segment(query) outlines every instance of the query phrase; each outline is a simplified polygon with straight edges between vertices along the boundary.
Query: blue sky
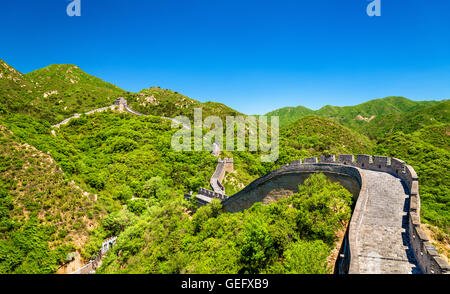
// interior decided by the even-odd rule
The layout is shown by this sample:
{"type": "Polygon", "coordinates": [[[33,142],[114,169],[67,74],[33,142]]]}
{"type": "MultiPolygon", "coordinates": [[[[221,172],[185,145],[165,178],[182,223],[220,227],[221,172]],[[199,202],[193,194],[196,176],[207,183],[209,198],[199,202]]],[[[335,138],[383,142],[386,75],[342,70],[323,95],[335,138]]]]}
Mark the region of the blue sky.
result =
{"type": "Polygon", "coordinates": [[[416,100],[437,100],[450,98],[450,0],[382,0],[381,17],[370,17],[365,13],[369,0],[160,0],[82,0],[82,17],[69,17],[65,12],[70,0],[0,0],[1,25],[0,58],[24,73],[56,63],[76,64],[85,71],[127,90],[136,92],[154,85],[171,89],[198,100],[221,102],[245,114],[262,114],[281,107],[303,105],[315,110],[328,104],[341,106],[358,104],[373,99],[396,95],[416,100]]]}

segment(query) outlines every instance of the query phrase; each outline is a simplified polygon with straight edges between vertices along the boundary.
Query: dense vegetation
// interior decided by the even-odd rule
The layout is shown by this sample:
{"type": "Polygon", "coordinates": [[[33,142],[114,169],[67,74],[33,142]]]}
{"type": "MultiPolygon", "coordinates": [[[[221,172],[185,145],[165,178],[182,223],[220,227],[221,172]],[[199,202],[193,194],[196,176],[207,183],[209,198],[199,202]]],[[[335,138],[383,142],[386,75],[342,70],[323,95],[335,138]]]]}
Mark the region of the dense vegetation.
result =
{"type": "Polygon", "coordinates": [[[54,273],[60,265],[66,261],[67,254],[85,243],[88,238],[88,233],[100,217],[101,210],[93,204],[92,195],[86,194],[67,178],[50,156],[23,142],[4,127],[0,125],[0,269],[0,273],[54,273]]]}
{"type": "Polygon", "coordinates": [[[242,114],[220,103],[210,102],[202,103],[174,91],[157,87],[151,87],[151,88],[140,91],[137,95],[129,97],[129,104],[132,109],[144,114],[147,114],[160,116],[173,117],[180,115],[186,116],[192,119],[194,112],[194,108],[202,108],[203,116],[218,116],[223,119],[227,116],[237,116],[242,114]]]}
{"type": "Polygon", "coordinates": [[[374,144],[367,137],[339,124],[333,120],[311,115],[300,119],[294,123],[291,124],[281,130],[281,138],[282,144],[280,147],[282,153],[297,159],[313,154],[317,155],[338,154],[359,154],[366,153],[371,154],[372,150],[374,144]]]}
{"type": "Polygon", "coordinates": [[[108,106],[119,96],[127,96],[126,92],[114,85],[105,82],[100,79],[86,73],[78,67],[74,65],[52,65],[24,75],[29,81],[35,85],[32,98],[31,105],[44,105],[55,116],[46,119],[56,123],[76,113],[81,113],[98,108],[108,106]]]}
{"type": "MultiPolygon", "coordinates": [[[[171,149],[171,139],[174,132],[169,121],[163,118],[184,115],[192,117],[194,108],[203,107],[203,116],[216,115],[222,118],[240,114],[222,104],[210,102],[202,103],[175,92],[154,87],[136,93],[129,93],[89,75],[72,65],[55,65],[24,75],[0,61],[0,273],[52,273],[65,262],[68,253],[78,250],[86,260],[97,252],[105,238],[115,235],[119,237],[115,248],[106,259],[100,273],[328,273],[326,260],[334,244],[336,231],[343,229],[350,216],[351,198],[346,190],[322,176],[311,177],[295,196],[266,206],[258,204],[246,211],[235,214],[223,213],[218,202],[195,211],[193,204],[183,201],[183,193],[207,186],[218,160],[208,152],[176,152],[171,149]],[[110,111],[80,117],[52,132],[51,125],[69,116],[111,104],[119,96],[125,96],[133,109],[150,116],[144,117],[110,111]]],[[[353,107],[327,107],[315,112],[301,107],[276,112],[284,126],[280,131],[280,157],[276,163],[260,163],[260,152],[222,152],[221,157],[234,157],[235,172],[226,174],[224,183],[228,196],[237,192],[255,179],[293,160],[326,154],[374,154],[398,157],[412,165],[419,174],[423,221],[436,226],[442,244],[449,244],[449,169],[450,149],[449,102],[416,102],[403,98],[392,97],[372,101],[353,107]]]]}
{"type": "Polygon", "coordinates": [[[81,113],[98,108],[111,105],[118,96],[123,96],[127,97],[132,94],[121,89],[116,86],[105,82],[97,78],[86,73],[74,65],[54,65],[23,75],[0,59],[0,113],[9,111],[13,113],[23,113],[38,118],[42,118],[53,124],[61,121],[66,118],[71,116],[76,113],[81,113]]]}
{"type": "Polygon", "coordinates": [[[280,119],[280,127],[285,127],[290,124],[305,116],[312,115],[316,112],[303,106],[298,106],[296,107],[287,107],[272,111],[265,115],[269,117],[274,116],[278,116],[280,119]]]}
{"type": "Polygon", "coordinates": [[[448,172],[450,169],[450,151],[448,147],[448,135],[444,136],[446,139],[447,148],[441,148],[432,144],[428,143],[429,135],[435,136],[428,128],[409,134],[398,132],[388,137],[380,139],[376,148],[377,154],[386,154],[397,158],[401,158],[413,166],[419,177],[420,185],[421,207],[422,205],[421,215],[424,221],[442,228],[447,235],[450,229],[450,175],[448,172]]]}
{"type": "Polygon", "coordinates": [[[400,131],[404,133],[410,133],[427,127],[431,127],[426,137],[432,136],[436,136],[440,138],[439,140],[448,140],[448,135],[439,131],[434,132],[433,127],[440,126],[444,126],[450,124],[450,100],[446,100],[438,104],[409,113],[401,115],[397,113],[383,116],[378,118],[376,118],[366,125],[363,130],[366,134],[373,138],[379,138],[384,136],[393,134],[400,131]]]}
{"type": "Polygon", "coordinates": [[[150,199],[144,210],[125,218],[122,214],[131,214],[127,210],[115,215],[102,224],[105,230],[112,230],[117,234],[117,224],[123,219],[127,219],[115,247],[103,263],[100,273],[277,273],[312,273],[321,274],[330,272],[327,263],[327,258],[335,244],[335,232],[344,227],[351,214],[352,195],[338,183],[332,183],[322,174],[315,174],[305,181],[304,185],[299,185],[299,193],[278,202],[265,206],[257,204],[248,210],[233,214],[221,212],[221,205],[219,201],[198,209],[192,217],[185,213],[183,206],[175,200],[157,206],[150,199]]]}
{"type": "Polygon", "coordinates": [[[311,110],[302,106],[296,107],[289,107],[276,110],[267,114],[268,116],[275,115],[280,116],[280,126],[284,127],[293,122],[305,116],[312,114],[319,116],[330,118],[343,125],[362,132],[366,127],[368,122],[378,118],[379,121],[383,121],[384,117],[388,115],[395,115],[399,116],[426,108],[440,103],[436,101],[413,101],[403,97],[387,97],[382,99],[377,99],[366,102],[359,105],[341,107],[328,105],[316,111],[311,110]]]}

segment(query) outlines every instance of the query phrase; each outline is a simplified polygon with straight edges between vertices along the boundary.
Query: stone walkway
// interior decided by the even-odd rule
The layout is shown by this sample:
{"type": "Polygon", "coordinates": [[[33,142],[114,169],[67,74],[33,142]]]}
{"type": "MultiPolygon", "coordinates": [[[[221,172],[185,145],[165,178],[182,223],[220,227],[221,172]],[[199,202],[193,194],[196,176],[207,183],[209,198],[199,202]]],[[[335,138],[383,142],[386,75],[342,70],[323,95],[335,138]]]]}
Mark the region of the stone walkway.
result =
{"type": "Polygon", "coordinates": [[[409,240],[408,218],[407,211],[409,204],[409,197],[401,180],[395,176],[382,172],[363,170],[367,182],[369,194],[368,200],[365,206],[361,223],[357,235],[357,246],[359,261],[359,272],[362,274],[394,274],[421,273],[420,269],[417,264],[409,240]]]}

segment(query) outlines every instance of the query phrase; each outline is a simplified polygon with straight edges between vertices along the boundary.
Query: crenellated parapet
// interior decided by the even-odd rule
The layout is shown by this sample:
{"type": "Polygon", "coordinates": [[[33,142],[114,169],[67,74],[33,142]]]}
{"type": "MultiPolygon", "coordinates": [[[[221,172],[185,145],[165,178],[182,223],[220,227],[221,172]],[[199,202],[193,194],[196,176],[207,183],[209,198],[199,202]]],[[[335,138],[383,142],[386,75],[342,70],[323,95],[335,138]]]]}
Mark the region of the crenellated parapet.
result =
{"type": "Polygon", "coordinates": [[[228,196],[224,194],[215,192],[207,189],[201,188],[200,187],[197,193],[194,198],[192,194],[185,194],[185,199],[189,200],[192,199],[195,199],[198,205],[201,206],[205,205],[212,202],[213,199],[217,199],[221,201],[225,201],[229,196],[228,196]]]}
{"type": "MultiPolygon", "coordinates": [[[[429,240],[425,232],[421,227],[420,216],[420,204],[419,183],[417,174],[413,168],[400,159],[383,156],[359,155],[324,155],[319,158],[314,157],[296,160],[277,169],[254,181],[242,190],[230,197],[224,197],[204,189],[199,190],[199,196],[217,198],[221,200],[225,211],[235,212],[250,208],[255,202],[265,202],[261,188],[273,182],[277,189],[283,189],[284,182],[276,182],[281,177],[320,172],[327,174],[333,174],[337,176],[344,176],[343,181],[348,177],[352,178],[359,185],[359,196],[353,212],[352,219],[349,226],[348,241],[348,253],[346,257],[350,273],[358,273],[358,253],[355,245],[360,224],[365,212],[364,209],[368,202],[371,194],[368,190],[363,170],[367,170],[388,173],[402,180],[407,188],[409,196],[408,219],[410,244],[422,273],[433,274],[450,273],[450,268],[447,262],[441,258],[436,250],[429,240]]],[[[209,203],[200,201],[200,205],[209,203]]],[[[223,161],[221,161],[221,169],[223,169],[223,161]]],[[[383,185],[383,181],[378,184],[383,185]]]]}
{"type": "Polygon", "coordinates": [[[84,266],[76,271],[71,273],[72,274],[90,274],[94,273],[96,269],[100,267],[103,258],[116,242],[118,237],[114,236],[109,238],[102,243],[102,247],[101,248],[97,253],[97,255],[91,258],[88,263],[84,265],[84,266]]]}

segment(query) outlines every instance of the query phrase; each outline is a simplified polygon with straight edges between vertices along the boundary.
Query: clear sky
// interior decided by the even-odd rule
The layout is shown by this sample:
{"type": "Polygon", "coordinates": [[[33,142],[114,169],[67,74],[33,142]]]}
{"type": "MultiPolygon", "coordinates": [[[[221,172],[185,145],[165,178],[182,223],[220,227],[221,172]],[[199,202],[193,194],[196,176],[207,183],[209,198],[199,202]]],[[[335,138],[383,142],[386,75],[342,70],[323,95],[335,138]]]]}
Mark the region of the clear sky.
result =
{"type": "Polygon", "coordinates": [[[438,100],[450,98],[450,0],[381,0],[381,17],[369,17],[365,12],[370,0],[117,0],[81,0],[81,17],[70,17],[65,13],[70,0],[0,0],[0,58],[24,73],[56,63],[76,64],[88,73],[133,92],[153,86],[172,89],[197,100],[221,102],[245,114],[262,114],[281,107],[302,105],[316,110],[327,104],[342,106],[359,104],[371,99],[397,95],[416,100],[438,100]]]}

